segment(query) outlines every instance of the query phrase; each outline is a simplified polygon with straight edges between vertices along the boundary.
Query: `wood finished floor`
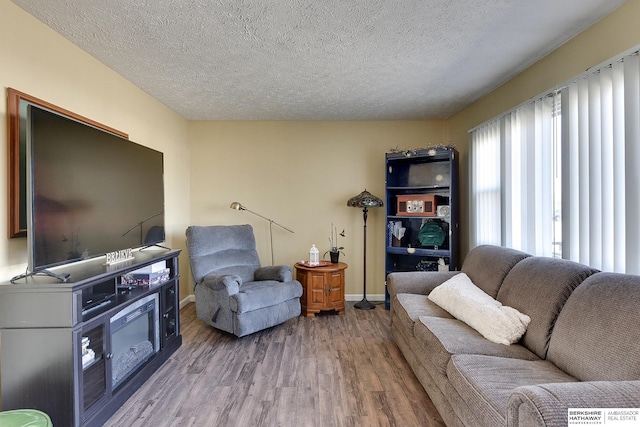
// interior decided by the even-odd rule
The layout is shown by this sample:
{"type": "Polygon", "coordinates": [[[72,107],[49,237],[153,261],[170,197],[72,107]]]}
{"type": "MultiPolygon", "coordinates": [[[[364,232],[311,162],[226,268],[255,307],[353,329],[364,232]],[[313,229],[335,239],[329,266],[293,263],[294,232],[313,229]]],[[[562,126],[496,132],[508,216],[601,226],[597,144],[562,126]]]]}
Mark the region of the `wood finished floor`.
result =
{"type": "Polygon", "coordinates": [[[212,328],[195,317],[195,304],[189,304],[181,310],[182,347],[112,416],[105,426],[111,427],[134,426],[319,426],[410,426],[443,427],[444,423],[392,339],[389,328],[389,312],[381,305],[370,311],[357,310],[348,302],[344,316],[323,312],[315,318],[298,317],[276,327],[242,338],[236,338],[212,328]]]}

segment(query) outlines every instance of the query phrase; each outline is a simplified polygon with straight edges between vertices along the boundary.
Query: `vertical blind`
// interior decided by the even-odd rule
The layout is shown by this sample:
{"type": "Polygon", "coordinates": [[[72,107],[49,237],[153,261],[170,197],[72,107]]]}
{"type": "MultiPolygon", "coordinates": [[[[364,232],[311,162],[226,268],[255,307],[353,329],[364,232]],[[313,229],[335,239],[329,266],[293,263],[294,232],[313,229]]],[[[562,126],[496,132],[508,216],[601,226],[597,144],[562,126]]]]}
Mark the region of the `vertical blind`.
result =
{"type": "Polygon", "coordinates": [[[471,148],[472,246],[487,243],[504,245],[538,255],[564,257],[602,270],[640,274],[640,120],[640,59],[637,52],[620,57],[595,70],[590,70],[552,93],[537,98],[471,131],[471,148]]]}
{"type": "Polygon", "coordinates": [[[502,234],[501,229],[502,220],[501,213],[501,181],[500,122],[494,121],[486,124],[471,134],[471,180],[474,186],[471,196],[471,211],[477,214],[472,216],[471,233],[474,247],[480,244],[502,245],[501,238],[502,234]]]}
{"type": "Polygon", "coordinates": [[[498,244],[541,255],[552,256],[554,248],[554,159],[556,139],[554,107],[558,96],[552,95],[543,97],[510,112],[498,119],[482,126],[471,132],[472,218],[472,245],[485,244],[498,244]]]}

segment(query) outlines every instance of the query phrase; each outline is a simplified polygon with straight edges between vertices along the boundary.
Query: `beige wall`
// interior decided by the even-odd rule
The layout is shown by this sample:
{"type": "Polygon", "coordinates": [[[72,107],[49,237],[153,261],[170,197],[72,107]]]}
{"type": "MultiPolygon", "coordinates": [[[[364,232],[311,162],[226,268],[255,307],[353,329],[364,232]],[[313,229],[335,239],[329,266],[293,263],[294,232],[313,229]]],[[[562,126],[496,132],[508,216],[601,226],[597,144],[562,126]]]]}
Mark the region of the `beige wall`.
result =
{"type": "MultiPolygon", "coordinates": [[[[457,146],[461,154],[461,182],[463,202],[468,200],[468,130],[516,106],[541,93],[567,81],[585,70],[640,44],[640,26],[637,21],[640,16],[640,0],[629,0],[618,9],[571,40],[490,94],[482,98],[448,120],[451,139],[458,142],[457,146]]],[[[462,250],[465,254],[469,250],[467,233],[469,216],[473,214],[463,209],[462,217],[463,231],[462,250]]]]}
{"type": "MultiPolygon", "coordinates": [[[[630,0],[619,9],[512,80],[447,121],[402,122],[188,122],[6,0],[0,0],[0,53],[3,59],[0,69],[0,85],[23,91],[128,133],[133,141],[164,151],[167,206],[168,245],[184,249],[184,230],[188,224],[227,224],[250,223],[255,227],[262,263],[269,264],[268,223],[248,213],[233,211],[227,206],[234,200],[295,230],[295,235],[274,227],[275,262],[291,264],[307,257],[310,244],[315,242],[323,252],[327,249],[330,222],[346,230],[347,237],[340,241],[346,251],[348,294],[361,294],[363,269],[362,212],[346,207],[346,200],[365,188],[384,198],[384,153],[392,147],[415,148],[444,143],[453,143],[461,154],[462,214],[463,254],[468,250],[466,225],[469,215],[464,208],[468,195],[468,133],[469,129],[606,59],[640,43],[640,28],[634,22],[640,14],[640,0],[630,0]]],[[[368,223],[367,282],[369,294],[383,295],[384,287],[384,210],[371,210],[368,223]]],[[[4,280],[24,271],[26,264],[26,239],[3,239],[0,243],[0,278],[4,280]]],[[[181,298],[192,293],[187,258],[182,254],[181,298]]],[[[6,102],[0,104],[0,137],[6,144],[6,102]]],[[[0,196],[6,200],[6,174],[0,174],[0,196]]],[[[0,208],[0,221],[6,224],[6,211],[0,208]]],[[[0,162],[6,164],[6,152],[0,149],[0,162]]]]}
{"type": "MultiPolygon", "coordinates": [[[[322,255],[328,248],[331,222],[347,235],[339,240],[347,256],[341,259],[349,265],[346,273],[346,294],[361,295],[363,286],[363,210],[346,207],[347,200],[365,189],[385,200],[385,154],[391,147],[412,148],[445,143],[445,121],[329,122],[313,122],[194,122],[190,124],[191,180],[191,220],[194,225],[252,223],[256,236],[259,254],[263,264],[271,264],[268,222],[250,214],[229,209],[231,202],[236,201],[261,214],[294,230],[291,234],[277,227],[273,228],[275,264],[291,264],[307,258],[311,244],[316,244],[322,255]]],[[[384,209],[370,209],[367,224],[367,295],[383,297],[384,293],[384,261],[385,213],[384,209]]]]}
{"type": "MultiPolygon", "coordinates": [[[[454,144],[461,154],[462,254],[468,251],[468,222],[470,213],[465,210],[468,198],[468,130],[593,66],[640,43],[640,27],[633,22],[640,16],[640,0],[631,0],[616,11],[496,90],[445,122],[294,122],[259,123],[245,122],[197,122],[190,125],[192,223],[199,224],[219,223],[226,224],[249,222],[255,226],[262,262],[270,262],[267,222],[247,214],[233,211],[227,207],[235,200],[295,230],[294,236],[274,228],[275,263],[291,263],[307,257],[309,244],[316,243],[322,252],[327,249],[330,222],[348,231],[345,241],[348,265],[346,294],[359,294],[362,287],[362,216],[345,207],[347,199],[365,187],[380,197],[384,197],[384,154],[390,147],[413,148],[442,143],[454,144]]],[[[368,224],[367,285],[369,294],[382,294],[384,290],[384,211],[371,211],[368,224]]]]}
{"type": "MultiPolygon", "coordinates": [[[[188,173],[188,122],[151,97],[7,0],[0,0],[0,86],[4,94],[7,87],[11,87],[112,127],[129,134],[131,140],[164,152],[165,156],[166,217],[168,244],[176,248],[184,248],[184,230],[188,222],[190,205],[188,198],[189,178],[188,173]]],[[[9,239],[0,239],[0,282],[26,271],[26,238],[9,239]]],[[[0,103],[0,142],[6,147],[6,101],[0,103]]],[[[0,200],[7,200],[6,172],[0,174],[0,200]]],[[[7,224],[7,209],[0,209],[0,224],[7,224]]],[[[186,281],[181,284],[181,296],[189,294],[190,289],[186,281]]],[[[6,165],[6,149],[0,151],[0,165],[6,165]]],[[[182,265],[187,266],[187,259],[183,254],[182,265]]]]}

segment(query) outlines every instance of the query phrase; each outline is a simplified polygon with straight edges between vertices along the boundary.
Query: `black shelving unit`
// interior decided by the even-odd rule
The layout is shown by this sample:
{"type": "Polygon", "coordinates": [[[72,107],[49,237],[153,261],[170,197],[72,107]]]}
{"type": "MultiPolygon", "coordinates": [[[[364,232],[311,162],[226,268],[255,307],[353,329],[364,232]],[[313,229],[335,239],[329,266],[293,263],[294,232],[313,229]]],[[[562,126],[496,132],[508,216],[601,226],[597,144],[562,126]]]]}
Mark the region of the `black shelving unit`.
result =
{"type": "MultiPolygon", "coordinates": [[[[460,266],[459,251],[459,227],[458,152],[452,147],[439,147],[390,153],[386,153],[386,217],[387,231],[385,259],[385,277],[391,272],[425,270],[458,270],[460,266]],[[441,244],[425,246],[421,243],[420,232],[426,222],[435,222],[440,225],[445,237],[441,244]],[[406,230],[402,239],[394,238],[393,224],[397,224],[406,230]]],[[[385,307],[389,309],[389,294],[385,287],[385,307]]]]}

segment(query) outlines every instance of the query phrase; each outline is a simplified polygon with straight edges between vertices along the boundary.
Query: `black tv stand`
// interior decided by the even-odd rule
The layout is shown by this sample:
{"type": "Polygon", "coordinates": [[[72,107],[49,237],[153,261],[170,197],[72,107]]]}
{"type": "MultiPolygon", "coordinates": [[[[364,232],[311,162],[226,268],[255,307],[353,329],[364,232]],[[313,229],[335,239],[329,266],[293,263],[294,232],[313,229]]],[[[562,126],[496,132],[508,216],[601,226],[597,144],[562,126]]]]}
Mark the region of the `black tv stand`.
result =
{"type": "Polygon", "coordinates": [[[109,266],[104,266],[104,257],[61,266],[65,273],[56,271],[55,267],[48,272],[41,271],[18,277],[29,278],[18,283],[0,283],[0,334],[2,338],[0,349],[0,407],[4,410],[31,408],[47,413],[55,426],[86,427],[102,426],[145,381],[158,370],[182,344],[179,314],[179,250],[157,249],[134,253],[132,260],[109,266]],[[154,352],[141,366],[133,368],[125,379],[114,379],[113,374],[117,358],[112,356],[118,340],[113,338],[115,321],[126,317],[129,310],[135,310],[152,300],[155,308],[148,324],[153,324],[155,341],[160,343],[154,352]],[[156,285],[134,286],[125,293],[117,289],[123,282],[123,275],[161,262],[169,271],[169,278],[156,285]]]}
{"type": "Polygon", "coordinates": [[[64,283],[68,282],[70,278],[70,273],[56,273],[49,271],[51,270],[43,269],[33,272],[27,272],[23,274],[14,277],[10,279],[10,283],[15,284],[19,280],[24,279],[38,275],[43,275],[55,278],[59,280],[64,283]]]}

